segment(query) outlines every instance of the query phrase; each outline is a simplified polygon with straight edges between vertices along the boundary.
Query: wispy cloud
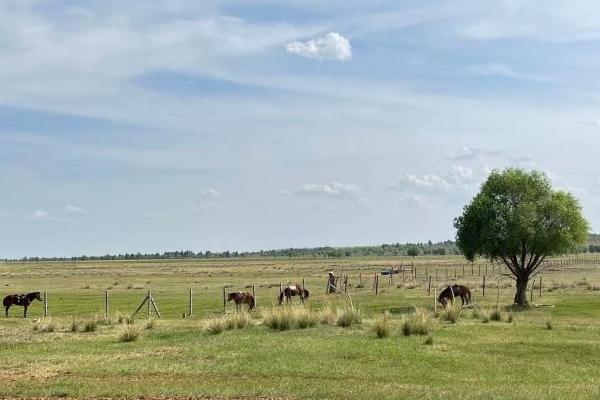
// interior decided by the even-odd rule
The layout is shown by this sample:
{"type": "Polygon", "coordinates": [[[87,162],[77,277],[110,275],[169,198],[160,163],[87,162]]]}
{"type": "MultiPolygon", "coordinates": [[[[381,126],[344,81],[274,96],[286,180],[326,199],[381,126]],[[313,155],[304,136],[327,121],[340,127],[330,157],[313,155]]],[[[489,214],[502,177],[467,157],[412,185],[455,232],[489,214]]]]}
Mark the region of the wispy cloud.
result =
{"type": "Polygon", "coordinates": [[[336,32],[331,32],[322,37],[304,42],[296,41],[291,42],[286,45],[286,50],[290,53],[296,54],[307,58],[323,60],[349,61],[352,57],[352,50],[350,42],[348,39],[336,32]]]}
{"type": "Polygon", "coordinates": [[[66,204],[63,208],[63,213],[67,215],[77,215],[88,214],[88,211],[80,207],[70,204],[66,204]]]}
{"type": "Polygon", "coordinates": [[[334,182],[330,184],[306,184],[300,188],[296,190],[296,193],[307,195],[332,196],[337,197],[348,196],[352,196],[357,195],[360,191],[360,187],[353,184],[349,184],[334,182]]]}
{"type": "Polygon", "coordinates": [[[499,150],[495,150],[489,149],[482,147],[467,147],[462,148],[461,150],[455,153],[449,153],[448,156],[450,159],[459,160],[474,160],[479,159],[483,156],[493,156],[502,155],[503,151],[499,150]]]}

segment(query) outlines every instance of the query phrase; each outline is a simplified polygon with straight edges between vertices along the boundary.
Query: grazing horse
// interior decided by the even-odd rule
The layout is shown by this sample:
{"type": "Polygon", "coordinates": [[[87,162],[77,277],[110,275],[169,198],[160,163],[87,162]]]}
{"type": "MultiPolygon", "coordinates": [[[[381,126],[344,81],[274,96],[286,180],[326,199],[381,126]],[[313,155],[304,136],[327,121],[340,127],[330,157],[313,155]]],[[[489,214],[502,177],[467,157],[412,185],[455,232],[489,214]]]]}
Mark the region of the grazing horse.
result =
{"type": "Polygon", "coordinates": [[[248,292],[243,292],[239,291],[237,292],[233,292],[229,293],[228,298],[228,302],[233,300],[236,306],[237,311],[241,311],[240,310],[243,304],[247,304],[249,307],[248,311],[255,309],[255,299],[253,295],[248,292]]]}
{"type": "Polygon", "coordinates": [[[24,318],[28,317],[27,316],[27,310],[30,304],[35,300],[43,301],[41,296],[39,292],[30,292],[32,293],[18,295],[16,294],[6,296],[3,300],[3,304],[5,308],[5,314],[8,318],[8,312],[9,308],[13,305],[24,306],[24,318]]]}
{"type": "Polygon", "coordinates": [[[449,286],[442,291],[438,297],[438,302],[440,302],[445,309],[449,301],[453,302],[455,297],[460,297],[462,302],[462,306],[470,303],[471,299],[471,291],[466,287],[462,285],[458,285],[454,284],[456,285],[449,286]]]}
{"type": "Polygon", "coordinates": [[[283,289],[280,294],[278,298],[279,304],[283,304],[284,296],[286,300],[286,303],[291,301],[291,296],[299,296],[302,303],[303,303],[305,299],[309,297],[309,291],[301,286],[299,285],[291,285],[293,286],[288,286],[283,289]]]}

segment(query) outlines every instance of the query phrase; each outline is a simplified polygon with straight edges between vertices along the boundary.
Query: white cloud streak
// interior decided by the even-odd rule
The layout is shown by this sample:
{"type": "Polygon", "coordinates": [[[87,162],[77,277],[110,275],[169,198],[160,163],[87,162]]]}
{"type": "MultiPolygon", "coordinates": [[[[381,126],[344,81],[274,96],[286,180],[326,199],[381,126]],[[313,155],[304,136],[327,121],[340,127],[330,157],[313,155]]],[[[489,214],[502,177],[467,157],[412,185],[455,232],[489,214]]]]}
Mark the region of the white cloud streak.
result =
{"type": "Polygon", "coordinates": [[[350,42],[348,39],[336,32],[331,32],[322,37],[304,42],[296,41],[291,42],[286,45],[286,51],[306,58],[322,60],[328,60],[347,61],[352,58],[352,50],[350,42]]]}

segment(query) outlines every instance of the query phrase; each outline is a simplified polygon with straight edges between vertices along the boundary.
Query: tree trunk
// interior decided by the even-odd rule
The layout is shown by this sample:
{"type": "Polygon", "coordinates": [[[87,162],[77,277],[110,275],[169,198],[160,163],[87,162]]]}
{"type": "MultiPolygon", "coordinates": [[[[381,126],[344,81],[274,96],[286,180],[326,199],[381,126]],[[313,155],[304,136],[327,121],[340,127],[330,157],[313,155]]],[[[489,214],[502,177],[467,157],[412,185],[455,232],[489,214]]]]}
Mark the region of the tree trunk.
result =
{"type": "Polygon", "coordinates": [[[526,277],[518,277],[516,281],[516,293],[514,299],[514,304],[521,306],[528,306],[527,297],[527,289],[529,276],[526,277]]]}

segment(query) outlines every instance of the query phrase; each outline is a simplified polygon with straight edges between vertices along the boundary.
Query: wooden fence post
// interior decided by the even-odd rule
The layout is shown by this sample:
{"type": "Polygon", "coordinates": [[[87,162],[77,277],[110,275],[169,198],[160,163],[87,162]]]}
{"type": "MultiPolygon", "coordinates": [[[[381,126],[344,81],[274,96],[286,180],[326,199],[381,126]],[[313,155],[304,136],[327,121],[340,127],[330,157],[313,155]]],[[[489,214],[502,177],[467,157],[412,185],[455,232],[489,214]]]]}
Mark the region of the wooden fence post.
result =
{"type": "Polygon", "coordinates": [[[376,272],[375,277],[375,294],[378,295],[378,279],[379,281],[378,276],[379,276],[376,272]]]}
{"type": "Polygon", "coordinates": [[[149,289],[147,295],[148,296],[147,307],[147,318],[150,318],[151,310],[151,301],[150,303],[151,296],[151,292],[149,289]]]}
{"type": "Polygon", "coordinates": [[[433,296],[434,304],[434,311],[438,310],[437,309],[437,288],[434,288],[434,298],[433,296]]]}
{"type": "Polygon", "coordinates": [[[108,318],[109,312],[109,291],[107,290],[105,290],[104,306],[105,312],[105,318],[108,318]]]}
{"type": "Polygon", "coordinates": [[[193,312],[193,292],[191,287],[189,290],[188,308],[188,316],[191,316],[193,312]]]}
{"type": "Polygon", "coordinates": [[[534,287],[536,279],[534,279],[532,283],[530,295],[530,302],[533,302],[533,297],[534,287]]]}
{"type": "Polygon", "coordinates": [[[223,298],[223,311],[225,314],[226,310],[226,287],[224,286],[222,290],[223,298]]]}
{"type": "Polygon", "coordinates": [[[44,317],[48,317],[48,304],[47,291],[44,291],[44,317]]]}
{"type": "Polygon", "coordinates": [[[485,297],[485,293],[486,279],[486,275],[483,276],[482,293],[482,297],[485,297]]]}
{"type": "Polygon", "coordinates": [[[257,303],[255,291],[255,286],[253,283],[252,288],[252,295],[254,298],[255,303],[254,305],[256,308],[257,303]]]}
{"type": "Polygon", "coordinates": [[[432,278],[430,274],[429,276],[428,281],[428,295],[432,294],[431,293],[431,282],[432,278]]]}

